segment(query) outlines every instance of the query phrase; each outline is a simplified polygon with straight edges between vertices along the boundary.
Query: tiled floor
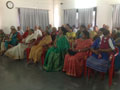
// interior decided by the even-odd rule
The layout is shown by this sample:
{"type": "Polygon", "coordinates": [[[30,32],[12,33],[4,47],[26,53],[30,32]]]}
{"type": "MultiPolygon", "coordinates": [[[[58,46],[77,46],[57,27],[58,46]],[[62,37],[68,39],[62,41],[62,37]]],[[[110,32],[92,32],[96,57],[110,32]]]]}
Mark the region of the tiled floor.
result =
{"type": "Polygon", "coordinates": [[[38,66],[34,65],[31,65],[27,66],[25,61],[14,61],[4,56],[2,57],[0,57],[0,90],[120,90],[120,75],[118,72],[116,75],[113,81],[113,83],[112,87],[109,88],[108,83],[108,77],[103,81],[100,80],[99,76],[97,76],[94,78],[92,78],[89,80],[83,77],[84,78],[76,78],[70,77],[61,72],[46,72],[41,70],[39,64],[38,66]]]}

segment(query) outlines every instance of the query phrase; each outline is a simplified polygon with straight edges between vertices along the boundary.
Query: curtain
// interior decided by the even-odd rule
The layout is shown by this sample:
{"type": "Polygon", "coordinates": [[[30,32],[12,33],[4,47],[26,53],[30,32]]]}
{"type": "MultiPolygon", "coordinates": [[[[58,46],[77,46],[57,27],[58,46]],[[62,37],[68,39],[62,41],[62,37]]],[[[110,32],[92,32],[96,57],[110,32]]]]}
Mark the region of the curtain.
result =
{"type": "Polygon", "coordinates": [[[86,25],[87,27],[88,24],[92,24],[93,22],[93,8],[86,8],[84,9],[78,9],[78,23],[79,27],[81,25],[86,25]]]}
{"type": "Polygon", "coordinates": [[[114,5],[113,8],[113,15],[112,22],[113,28],[120,27],[120,5],[114,5]]]}
{"type": "Polygon", "coordinates": [[[66,9],[68,10],[64,10],[64,24],[69,24],[71,26],[76,25],[76,9],[66,9]]]}
{"type": "Polygon", "coordinates": [[[45,27],[49,25],[49,17],[48,10],[35,9],[25,8],[19,8],[19,12],[20,26],[21,26],[23,30],[25,30],[27,26],[28,26],[33,29],[34,29],[35,25],[39,26],[43,29],[47,28],[45,27]]]}

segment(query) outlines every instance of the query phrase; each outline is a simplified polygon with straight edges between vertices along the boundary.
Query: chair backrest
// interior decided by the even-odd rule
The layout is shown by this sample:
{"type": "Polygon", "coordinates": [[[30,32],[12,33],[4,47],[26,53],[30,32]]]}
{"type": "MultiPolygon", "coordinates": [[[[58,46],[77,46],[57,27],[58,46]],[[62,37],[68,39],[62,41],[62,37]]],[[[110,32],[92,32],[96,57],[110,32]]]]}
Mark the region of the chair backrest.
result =
{"type": "Polygon", "coordinates": [[[114,71],[114,68],[115,58],[119,53],[119,49],[117,48],[115,48],[115,52],[112,56],[111,61],[111,66],[109,70],[109,86],[113,85],[112,84],[112,79],[114,71]]]}

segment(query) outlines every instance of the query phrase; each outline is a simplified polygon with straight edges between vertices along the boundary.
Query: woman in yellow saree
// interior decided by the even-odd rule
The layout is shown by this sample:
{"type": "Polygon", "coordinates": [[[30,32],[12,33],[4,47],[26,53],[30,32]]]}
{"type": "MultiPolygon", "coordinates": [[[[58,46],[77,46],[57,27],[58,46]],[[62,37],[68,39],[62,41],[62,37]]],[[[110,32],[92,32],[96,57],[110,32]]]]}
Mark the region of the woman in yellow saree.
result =
{"type": "Polygon", "coordinates": [[[41,55],[44,47],[45,46],[51,43],[52,41],[52,40],[51,36],[50,36],[48,31],[47,31],[43,33],[45,34],[43,35],[45,35],[41,41],[40,41],[38,45],[32,47],[29,55],[29,59],[31,60],[35,63],[39,62],[40,60],[41,55]]]}

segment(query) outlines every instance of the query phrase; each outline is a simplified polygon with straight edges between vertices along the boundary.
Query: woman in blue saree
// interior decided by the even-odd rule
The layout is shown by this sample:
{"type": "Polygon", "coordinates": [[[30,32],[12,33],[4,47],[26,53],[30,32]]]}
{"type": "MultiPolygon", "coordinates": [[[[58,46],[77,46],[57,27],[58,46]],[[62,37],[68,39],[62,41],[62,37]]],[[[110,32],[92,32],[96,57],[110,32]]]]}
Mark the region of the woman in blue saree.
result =
{"type": "Polygon", "coordinates": [[[18,36],[19,33],[15,30],[17,29],[13,28],[11,30],[11,34],[8,40],[5,41],[5,49],[7,50],[9,45],[10,46],[13,47],[11,46],[16,46],[18,44],[20,37],[18,37],[19,35],[18,36]]]}
{"type": "Polygon", "coordinates": [[[44,64],[43,68],[47,71],[49,72],[52,71],[58,71],[62,70],[64,62],[64,57],[67,52],[67,50],[68,50],[70,46],[69,47],[69,43],[65,35],[67,31],[64,27],[61,27],[61,31],[60,29],[59,34],[56,38],[56,40],[54,46],[49,49],[46,55],[44,64]]]}

